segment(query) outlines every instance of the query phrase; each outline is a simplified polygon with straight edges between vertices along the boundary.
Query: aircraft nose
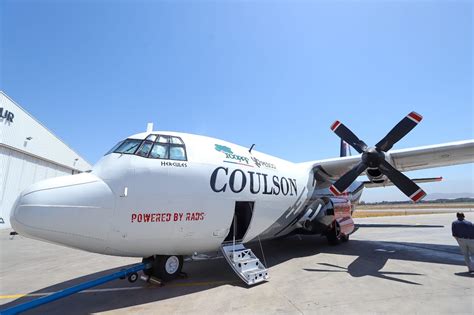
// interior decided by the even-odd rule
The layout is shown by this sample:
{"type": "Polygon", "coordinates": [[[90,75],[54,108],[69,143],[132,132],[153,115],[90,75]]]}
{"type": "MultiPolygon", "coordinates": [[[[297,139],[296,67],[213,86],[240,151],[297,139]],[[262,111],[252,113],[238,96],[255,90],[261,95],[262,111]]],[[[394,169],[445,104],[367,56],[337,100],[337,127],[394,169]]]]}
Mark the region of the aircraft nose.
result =
{"type": "Polygon", "coordinates": [[[107,237],[115,205],[114,195],[108,185],[98,177],[89,173],[54,178],[42,181],[33,185],[23,192],[17,200],[11,213],[11,224],[15,231],[24,236],[39,239],[96,252],[104,252],[106,248],[107,237]]]}

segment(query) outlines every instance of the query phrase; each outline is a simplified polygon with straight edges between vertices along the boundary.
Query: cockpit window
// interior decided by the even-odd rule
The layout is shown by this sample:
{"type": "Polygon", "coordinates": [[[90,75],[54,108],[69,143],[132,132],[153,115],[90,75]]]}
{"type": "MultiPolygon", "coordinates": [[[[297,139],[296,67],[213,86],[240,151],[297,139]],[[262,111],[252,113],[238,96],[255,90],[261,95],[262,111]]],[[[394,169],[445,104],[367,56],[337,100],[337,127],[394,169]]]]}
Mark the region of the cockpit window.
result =
{"type": "Polygon", "coordinates": [[[143,157],[147,157],[153,145],[153,141],[145,140],[135,154],[143,157]]]}
{"type": "Polygon", "coordinates": [[[171,146],[170,149],[170,159],[173,160],[186,160],[186,155],[184,147],[180,146],[171,146]]]}
{"type": "Polygon", "coordinates": [[[157,142],[162,143],[168,143],[169,141],[169,137],[167,136],[160,135],[159,137],[158,135],[158,139],[157,142]]]}
{"type": "MultiPolygon", "coordinates": [[[[187,161],[186,148],[184,143],[180,137],[163,135],[155,135],[155,142],[147,158],[160,159],[167,159],[172,160],[187,161]]],[[[147,137],[147,141],[148,139],[153,135],[151,135],[147,137]]]]}
{"type": "Polygon", "coordinates": [[[168,145],[158,144],[160,143],[155,143],[149,157],[151,158],[160,159],[168,159],[169,157],[169,152],[168,145]]]}
{"type": "Polygon", "coordinates": [[[111,148],[105,155],[107,155],[115,151],[125,140],[123,140],[119,142],[113,147],[112,146],[112,150],[111,148]]]}
{"type": "Polygon", "coordinates": [[[126,139],[112,152],[116,153],[129,154],[134,154],[140,145],[142,141],[143,140],[133,139],[126,139]]]}
{"type": "Polygon", "coordinates": [[[106,155],[111,153],[132,154],[146,158],[159,159],[167,159],[172,160],[187,161],[186,146],[180,137],[162,135],[150,134],[145,140],[133,139],[127,139],[120,142],[111,149],[106,155]]]}
{"type": "Polygon", "coordinates": [[[145,139],[153,142],[155,142],[158,136],[153,134],[151,135],[150,135],[145,139]]]}
{"type": "Polygon", "coordinates": [[[184,145],[184,144],[180,138],[176,137],[171,137],[171,141],[169,141],[173,144],[177,144],[184,145]]]}

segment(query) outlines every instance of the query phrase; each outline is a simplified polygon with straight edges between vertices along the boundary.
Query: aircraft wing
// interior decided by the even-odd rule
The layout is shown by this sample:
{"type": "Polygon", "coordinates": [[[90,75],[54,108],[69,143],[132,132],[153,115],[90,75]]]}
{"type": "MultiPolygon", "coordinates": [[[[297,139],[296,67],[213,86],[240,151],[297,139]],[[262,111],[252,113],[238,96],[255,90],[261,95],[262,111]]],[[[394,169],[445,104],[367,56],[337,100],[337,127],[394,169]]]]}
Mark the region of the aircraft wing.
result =
{"type": "MultiPolygon", "coordinates": [[[[366,189],[367,188],[372,188],[383,187],[392,186],[395,184],[389,180],[387,180],[381,183],[377,183],[370,181],[364,181],[363,183],[366,189]]],[[[432,178],[420,178],[410,179],[414,182],[418,184],[423,183],[438,182],[442,181],[442,177],[434,177],[432,178]]]]}
{"type": "MultiPolygon", "coordinates": [[[[470,163],[474,163],[474,139],[469,140],[434,145],[411,148],[407,149],[393,150],[385,154],[390,164],[400,171],[408,171],[432,168],[453,165],[470,163]]],[[[305,163],[310,167],[314,167],[318,166],[333,179],[337,179],[361,161],[361,155],[353,156],[314,161],[305,163]]]]}

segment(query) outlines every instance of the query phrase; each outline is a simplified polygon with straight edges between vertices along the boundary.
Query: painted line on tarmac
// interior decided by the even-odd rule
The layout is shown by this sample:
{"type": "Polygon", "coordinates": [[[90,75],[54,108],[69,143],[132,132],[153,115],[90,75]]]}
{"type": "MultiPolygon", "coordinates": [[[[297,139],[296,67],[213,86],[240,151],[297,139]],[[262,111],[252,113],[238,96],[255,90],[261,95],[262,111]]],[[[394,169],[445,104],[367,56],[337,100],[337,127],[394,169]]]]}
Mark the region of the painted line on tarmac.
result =
{"type": "MultiPolygon", "coordinates": [[[[189,282],[169,284],[164,286],[163,288],[188,287],[207,286],[213,286],[217,285],[230,284],[235,283],[240,281],[236,280],[233,280],[231,281],[219,281],[197,282],[189,282]]],[[[160,288],[156,286],[142,286],[140,287],[132,287],[112,288],[96,289],[84,290],[77,293],[92,293],[111,292],[124,291],[144,289],[149,289],[160,288]]],[[[43,292],[41,293],[19,294],[4,295],[0,295],[0,299],[16,299],[24,297],[37,297],[46,296],[57,292],[43,292]]]]}
{"type": "Polygon", "coordinates": [[[15,294],[11,295],[4,295],[0,296],[0,299],[14,299],[23,297],[27,295],[28,294],[15,294]]]}
{"type": "MultiPolygon", "coordinates": [[[[0,295],[0,299],[12,299],[26,297],[38,297],[45,296],[58,292],[43,292],[39,293],[22,294],[4,295],[0,295]]],[[[79,293],[90,293],[105,292],[124,291],[128,290],[145,289],[145,287],[127,287],[123,288],[118,288],[98,289],[86,290],[78,292],[79,293]]]]}

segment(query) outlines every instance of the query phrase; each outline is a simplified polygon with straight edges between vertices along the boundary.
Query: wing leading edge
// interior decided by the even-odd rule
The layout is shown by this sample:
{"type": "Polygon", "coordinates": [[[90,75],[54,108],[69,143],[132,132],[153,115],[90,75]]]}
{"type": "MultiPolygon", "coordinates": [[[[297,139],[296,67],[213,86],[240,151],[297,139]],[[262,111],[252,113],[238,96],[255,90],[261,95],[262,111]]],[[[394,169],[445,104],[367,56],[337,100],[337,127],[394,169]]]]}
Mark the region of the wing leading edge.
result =
{"type": "MultiPolygon", "coordinates": [[[[387,161],[393,166],[400,171],[410,171],[462,164],[474,163],[474,139],[470,140],[460,141],[434,145],[411,148],[407,149],[393,150],[386,154],[387,161]]],[[[361,161],[361,155],[355,155],[357,156],[343,157],[307,162],[301,164],[311,169],[317,166],[321,167],[332,179],[337,179],[361,161]]]]}

